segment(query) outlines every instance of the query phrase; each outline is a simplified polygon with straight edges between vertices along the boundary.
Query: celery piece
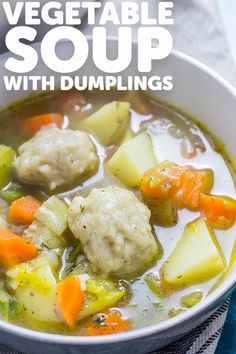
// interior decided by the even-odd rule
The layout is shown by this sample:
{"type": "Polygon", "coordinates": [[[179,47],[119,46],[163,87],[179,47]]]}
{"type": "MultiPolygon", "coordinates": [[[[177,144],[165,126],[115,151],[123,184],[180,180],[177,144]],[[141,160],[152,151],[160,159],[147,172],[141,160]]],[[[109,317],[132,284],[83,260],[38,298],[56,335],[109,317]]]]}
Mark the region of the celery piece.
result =
{"type": "Polygon", "coordinates": [[[19,184],[15,183],[10,183],[2,189],[0,193],[0,195],[5,201],[9,202],[13,202],[13,201],[22,197],[27,194],[23,192],[23,190],[21,186],[19,184]]]}
{"type": "Polygon", "coordinates": [[[113,306],[124,297],[126,293],[124,289],[118,289],[114,282],[107,280],[100,279],[96,278],[89,278],[86,283],[86,294],[83,307],[78,317],[78,321],[84,318],[94,314],[111,306],[113,306]]]}
{"type": "Polygon", "coordinates": [[[23,310],[23,305],[18,302],[15,298],[10,295],[5,291],[4,290],[0,290],[0,315],[3,319],[8,320],[16,319],[18,317],[22,315],[24,308],[23,310]]]}
{"type": "Polygon", "coordinates": [[[10,147],[8,147],[4,145],[0,145],[0,188],[7,184],[9,182],[12,168],[12,164],[14,160],[15,156],[15,151],[10,147]]]}
{"type": "Polygon", "coordinates": [[[38,220],[46,226],[56,234],[56,235],[61,236],[66,229],[68,225],[67,219],[68,213],[68,207],[60,198],[56,196],[52,196],[46,201],[45,201],[35,214],[37,220],[38,220]]]}
{"type": "Polygon", "coordinates": [[[144,279],[150,290],[156,295],[160,298],[164,298],[165,296],[165,294],[162,288],[161,289],[160,280],[154,273],[150,273],[146,275],[144,279]]]}
{"type": "Polygon", "coordinates": [[[168,313],[168,317],[171,318],[176,316],[184,312],[184,310],[180,308],[171,308],[168,313]]]}
{"type": "Polygon", "coordinates": [[[111,291],[111,292],[115,290],[113,289],[117,289],[113,281],[105,279],[95,278],[89,278],[86,283],[86,291],[98,296],[102,296],[105,295],[111,291]]]}
{"type": "Polygon", "coordinates": [[[181,306],[188,308],[190,308],[194,306],[199,302],[200,302],[203,296],[203,293],[201,292],[196,291],[185,295],[181,298],[181,306]]]}
{"type": "Polygon", "coordinates": [[[52,285],[47,279],[40,276],[39,275],[29,271],[27,272],[26,273],[24,269],[23,271],[19,271],[17,275],[16,282],[17,286],[24,287],[28,287],[30,284],[31,289],[43,294],[47,294],[50,292],[52,285]]]}
{"type": "Polygon", "coordinates": [[[47,292],[48,288],[49,288],[49,284],[56,285],[56,281],[53,275],[50,264],[46,257],[40,256],[33,260],[19,264],[13,267],[6,272],[8,279],[8,284],[12,289],[16,289],[17,287],[21,287],[32,286],[34,289],[40,287],[39,291],[43,293],[47,292]],[[30,284],[27,282],[30,278],[30,284]],[[42,287],[39,286],[42,285],[42,287]]]}

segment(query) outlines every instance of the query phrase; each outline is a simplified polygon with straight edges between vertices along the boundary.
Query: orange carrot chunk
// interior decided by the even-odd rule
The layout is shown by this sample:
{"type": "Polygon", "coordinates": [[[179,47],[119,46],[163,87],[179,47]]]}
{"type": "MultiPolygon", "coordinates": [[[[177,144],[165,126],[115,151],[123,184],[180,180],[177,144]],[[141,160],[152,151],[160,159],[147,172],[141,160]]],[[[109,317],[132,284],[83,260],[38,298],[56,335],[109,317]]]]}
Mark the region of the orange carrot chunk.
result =
{"type": "Polygon", "coordinates": [[[177,204],[178,208],[186,208],[194,211],[199,209],[199,199],[200,193],[209,193],[213,187],[214,177],[212,171],[209,169],[198,170],[189,166],[180,166],[166,161],[151,169],[144,174],[141,180],[141,191],[144,196],[151,198],[163,200],[168,199],[173,199],[177,204]]]}
{"type": "Polygon", "coordinates": [[[230,197],[224,196],[217,196],[204,194],[200,194],[200,210],[202,215],[214,229],[221,229],[225,230],[231,228],[234,224],[236,220],[236,201],[230,197]]]}
{"type": "Polygon", "coordinates": [[[32,223],[35,219],[35,213],[41,205],[41,202],[31,196],[26,196],[18,199],[12,202],[12,203],[9,210],[8,217],[11,222],[15,222],[23,224],[28,224],[32,223]]]}
{"type": "Polygon", "coordinates": [[[108,335],[122,332],[127,331],[130,327],[130,323],[128,320],[124,320],[119,312],[110,310],[100,314],[98,314],[92,317],[92,318],[89,322],[87,328],[85,332],[85,335],[90,336],[95,336],[108,335]]]}
{"type": "Polygon", "coordinates": [[[175,193],[174,198],[179,208],[185,208],[189,209],[193,211],[199,210],[199,199],[201,193],[209,193],[213,187],[214,179],[213,172],[209,169],[199,170],[189,167],[185,171],[181,176],[179,182],[180,184],[177,192],[175,193]]]}
{"type": "Polygon", "coordinates": [[[75,322],[77,318],[83,304],[84,298],[84,292],[81,288],[80,280],[75,276],[69,276],[69,277],[57,284],[57,296],[61,312],[65,320],[69,326],[72,326],[75,322]]]}
{"type": "Polygon", "coordinates": [[[31,259],[37,256],[37,250],[35,246],[31,243],[22,237],[17,235],[6,229],[0,229],[0,265],[1,265],[7,268],[13,267],[15,265],[31,259]]]}
{"type": "Polygon", "coordinates": [[[144,174],[141,180],[141,192],[146,196],[151,198],[162,199],[166,199],[171,198],[178,189],[180,185],[180,178],[184,172],[185,168],[174,164],[167,161],[164,162],[149,170],[144,174]]]}
{"type": "Polygon", "coordinates": [[[61,114],[57,113],[47,113],[49,114],[44,114],[24,119],[20,121],[21,127],[22,132],[27,135],[31,136],[33,135],[44,127],[53,124],[60,128],[62,127],[63,119],[61,114]]]}

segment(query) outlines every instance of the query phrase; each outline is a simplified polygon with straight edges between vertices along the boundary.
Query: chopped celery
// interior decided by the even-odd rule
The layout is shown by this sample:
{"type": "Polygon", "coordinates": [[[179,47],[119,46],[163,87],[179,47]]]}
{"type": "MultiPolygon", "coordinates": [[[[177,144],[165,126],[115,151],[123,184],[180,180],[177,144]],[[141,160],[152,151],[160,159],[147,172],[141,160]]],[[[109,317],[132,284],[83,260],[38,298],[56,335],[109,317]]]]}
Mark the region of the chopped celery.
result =
{"type": "Polygon", "coordinates": [[[146,283],[151,291],[160,298],[164,298],[165,296],[165,294],[162,288],[160,283],[160,279],[154,273],[150,273],[146,275],[145,278],[144,277],[146,283]]]}
{"type": "Polygon", "coordinates": [[[199,302],[200,302],[203,296],[203,293],[201,292],[196,291],[185,295],[181,298],[181,306],[188,308],[190,308],[194,306],[199,302]]]}
{"type": "Polygon", "coordinates": [[[2,187],[8,183],[9,182],[12,169],[12,165],[14,160],[15,154],[14,150],[10,147],[8,147],[4,145],[0,145],[0,187],[2,187]]]}
{"type": "Polygon", "coordinates": [[[171,318],[176,316],[182,313],[183,311],[184,313],[184,310],[180,308],[171,308],[168,313],[168,316],[171,318]]]}
{"type": "Polygon", "coordinates": [[[113,281],[105,279],[95,278],[89,278],[86,282],[86,291],[91,293],[97,296],[101,296],[105,295],[111,291],[114,291],[116,288],[113,281]]]}
{"type": "Polygon", "coordinates": [[[23,305],[18,302],[15,298],[10,295],[5,291],[4,290],[0,290],[0,314],[3,319],[8,320],[16,319],[19,316],[21,316],[24,310],[23,305]]]}
{"type": "Polygon", "coordinates": [[[52,250],[56,248],[62,249],[65,245],[65,240],[63,237],[59,237],[46,226],[39,221],[35,220],[27,229],[24,230],[24,237],[36,245],[39,250],[44,251],[52,250]]]}
{"type": "Polygon", "coordinates": [[[113,281],[100,279],[96,278],[90,278],[86,283],[86,294],[85,298],[84,305],[78,317],[78,321],[86,317],[94,314],[104,309],[114,305],[125,296],[126,292],[122,289],[117,288],[117,287],[113,281]]]}
{"type": "Polygon", "coordinates": [[[40,276],[39,275],[29,271],[27,272],[24,271],[26,270],[21,270],[23,271],[19,271],[16,278],[16,286],[19,287],[19,286],[24,287],[28,287],[30,284],[31,289],[33,289],[38,292],[43,294],[47,294],[50,292],[51,288],[51,284],[47,279],[40,276]]]}
{"type": "Polygon", "coordinates": [[[15,200],[20,198],[24,196],[25,194],[22,188],[19,184],[15,183],[9,183],[8,185],[1,190],[0,195],[4,200],[8,202],[12,202],[15,200]]]}
{"type": "Polygon", "coordinates": [[[39,291],[44,292],[48,290],[50,284],[56,285],[56,281],[53,275],[51,268],[47,259],[43,256],[40,256],[35,259],[31,261],[22,263],[15,266],[8,270],[6,274],[9,278],[10,282],[10,286],[14,289],[20,286],[24,287],[28,286],[28,279],[32,280],[31,281],[30,285],[34,288],[39,288],[41,283],[42,285],[39,291]],[[37,282],[37,285],[33,284],[37,282]]]}
{"type": "Polygon", "coordinates": [[[56,235],[61,236],[66,229],[68,225],[67,219],[68,211],[68,207],[61,199],[56,196],[52,196],[46,201],[45,201],[35,214],[37,220],[38,220],[46,226],[56,234],[56,235]]]}
{"type": "Polygon", "coordinates": [[[32,261],[20,264],[7,271],[7,283],[9,287],[11,287],[17,300],[23,305],[26,310],[26,313],[38,320],[49,322],[61,322],[62,320],[58,314],[57,300],[56,295],[56,280],[52,272],[51,266],[45,257],[41,256],[32,261]]]}

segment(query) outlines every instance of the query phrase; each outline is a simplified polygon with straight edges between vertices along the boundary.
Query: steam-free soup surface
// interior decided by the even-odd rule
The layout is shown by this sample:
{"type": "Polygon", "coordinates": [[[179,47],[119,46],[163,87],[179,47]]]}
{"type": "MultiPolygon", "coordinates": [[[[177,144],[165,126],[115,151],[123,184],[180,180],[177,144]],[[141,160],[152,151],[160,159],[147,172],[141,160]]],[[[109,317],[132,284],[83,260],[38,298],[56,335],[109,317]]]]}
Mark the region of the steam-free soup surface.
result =
{"type": "Polygon", "coordinates": [[[25,327],[48,332],[73,335],[100,335],[117,333],[157,323],[188,310],[204,299],[223,280],[233,262],[231,255],[234,248],[236,211],[234,177],[225,155],[218,152],[219,148],[212,136],[193,121],[174,109],[142,93],[98,92],[58,92],[32,97],[5,109],[0,115],[0,241],[1,284],[0,297],[0,314],[3,319],[25,327]]]}

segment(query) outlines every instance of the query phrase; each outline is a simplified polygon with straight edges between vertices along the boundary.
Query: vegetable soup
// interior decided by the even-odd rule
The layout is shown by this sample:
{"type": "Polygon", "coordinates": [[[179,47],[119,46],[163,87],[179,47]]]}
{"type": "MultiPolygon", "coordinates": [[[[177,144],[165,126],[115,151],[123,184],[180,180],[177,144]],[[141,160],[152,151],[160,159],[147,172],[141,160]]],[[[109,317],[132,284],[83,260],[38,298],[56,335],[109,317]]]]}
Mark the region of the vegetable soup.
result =
{"type": "Polygon", "coordinates": [[[78,91],[46,93],[28,98],[0,112],[0,317],[5,320],[32,329],[52,333],[92,336],[113,334],[147,326],[178,315],[199,303],[220,285],[231,271],[235,261],[236,207],[234,177],[227,155],[212,136],[203,127],[176,110],[140,92],[79,92],[78,91]]]}

